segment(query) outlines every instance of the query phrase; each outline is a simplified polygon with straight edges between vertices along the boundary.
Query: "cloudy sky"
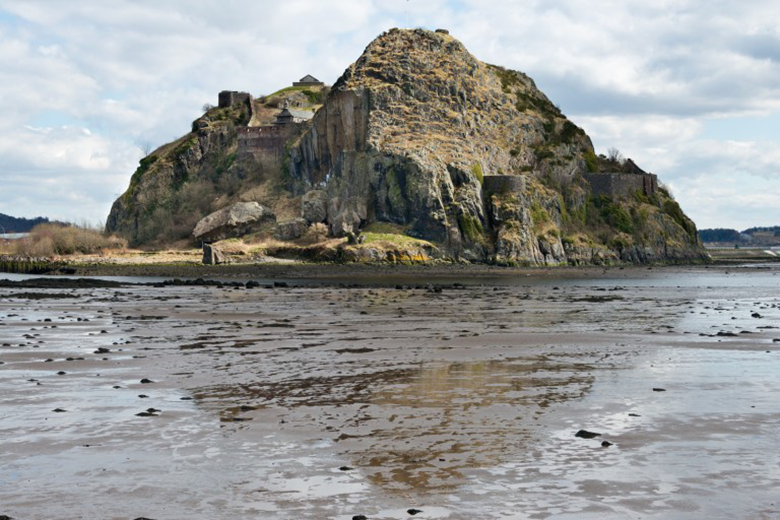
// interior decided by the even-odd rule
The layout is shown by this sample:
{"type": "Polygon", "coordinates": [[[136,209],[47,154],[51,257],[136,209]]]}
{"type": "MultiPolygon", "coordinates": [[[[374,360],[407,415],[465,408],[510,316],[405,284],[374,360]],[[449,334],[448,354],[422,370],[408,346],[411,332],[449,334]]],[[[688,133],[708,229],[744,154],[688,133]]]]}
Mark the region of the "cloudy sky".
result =
{"type": "Polygon", "coordinates": [[[165,0],[60,1],[0,0],[0,213],[103,223],[114,199],[124,191],[145,147],[155,147],[186,133],[206,102],[215,103],[219,90],[247,90],[256,95],[272,92],[309,73],[331,84],[377,34],[392,27],[448,28],[479,59],[527,72],[547,95],[592,137],[598,153],[614,147],[660,177],[701,228],[780,225],[780,4],[775,0],[655,0],[333,0],[165,0]]]}

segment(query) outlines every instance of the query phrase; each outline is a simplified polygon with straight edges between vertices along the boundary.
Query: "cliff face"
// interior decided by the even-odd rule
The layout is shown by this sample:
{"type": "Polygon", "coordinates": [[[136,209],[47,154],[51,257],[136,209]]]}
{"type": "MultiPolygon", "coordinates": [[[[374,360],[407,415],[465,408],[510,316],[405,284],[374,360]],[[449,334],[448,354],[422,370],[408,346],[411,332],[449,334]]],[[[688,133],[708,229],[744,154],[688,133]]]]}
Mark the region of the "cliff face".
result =
{"type": "Polygon", "coordinates": [[[325,189],[328,195],[328,222],[334,234],[380,220],[402,225],[409,235],[437,242],[452,256],[509,263],[546,264],[691,259],[703,256],[693,225],[664,192],[640,193],[621,201],[594,200],[583,174],[600,170],[588,135],[564,116],[525,74],[482,63],[466,51],[462,44],[444,32],[392,30],[371,43],[360,58],[340,78],[309,129],[291,150],[288,168],[292,190],[299,195],[311,189],[325,189]]]}
{"type": "Polygon", "coordinates": [[[190,132],[178,140],[160,147],[143,159],[131,179],[129,187],[113,204],[106,226],[108,231],[121,235],[133,245],[168,245],[179,240],[192,240],[193,229],[200,219],[237,201],[247,202],[256,201],[274,210],[277,216],[284,218],[295,216],[293,202],[287,191],[280,186],[285,137],[293,137],[301,133],[298,125],[290,125],[267,140],[279,149],[255,149],[251,131],[258,130],[258,125],[270,125],[278,111],[277,105],[288,97],[302,105],[306,104],[306,97],[298,91],[291,91],[286,97],[257,101],[246,95],[230,106],[209,108],[204,115],[194,121],[190,132]]]}
{"type": "Polygon", "coordinates": [[[537,265],[694,260],[705,257],[694,226],[667,192],[632,162],[620,163],[596,156],[587,134],[565,117],[525,74],[480,62],[445,31],[393,30],[379,36],[343,74],[309,123],[301,124],[302,133],[284,135],[270,162],[241,152],[242,126],[263,124],[271,112],[249,101],[249,112],[240,106],[211,111],[194,123],[192,133],[143,160],[126,193],[114,204],[107,227],[141,244],[153,241],[162,227],[175,227],[174,239],[186,237],[198,219],[234,200],[256,200],[284,218],[283,208],[300,207],[300,199],[322,201],[318,211],[333,236],[341,236],[384,222],[410,236],[434,242],[445,256],[480,261],[537,265]],[[275,189],[258,188],[270,183],[275,189]]]}

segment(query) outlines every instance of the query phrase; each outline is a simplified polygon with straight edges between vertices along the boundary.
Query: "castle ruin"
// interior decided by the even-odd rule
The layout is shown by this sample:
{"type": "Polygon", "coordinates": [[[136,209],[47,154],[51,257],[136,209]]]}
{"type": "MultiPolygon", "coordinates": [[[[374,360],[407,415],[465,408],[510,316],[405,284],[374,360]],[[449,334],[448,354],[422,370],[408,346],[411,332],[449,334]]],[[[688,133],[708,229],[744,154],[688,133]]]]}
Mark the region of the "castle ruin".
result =
{"type": "Polygon", "coordinates": [[[656,174],[644,173],[587,173],[583,176],[590,184],[594,196],[607,196],[613,198],[628,198],[633,196],[638,193],[650,197],[654,196],[658,189],[658,183],[656,174]]]}
{"type": "Polygon", "coordinates": [[[249,103],[253,100],[251,94],[246,92],[230,91],[223,91],[218,94],[218,108],[228,108],[235,105],[243,103],[249,103]]]}

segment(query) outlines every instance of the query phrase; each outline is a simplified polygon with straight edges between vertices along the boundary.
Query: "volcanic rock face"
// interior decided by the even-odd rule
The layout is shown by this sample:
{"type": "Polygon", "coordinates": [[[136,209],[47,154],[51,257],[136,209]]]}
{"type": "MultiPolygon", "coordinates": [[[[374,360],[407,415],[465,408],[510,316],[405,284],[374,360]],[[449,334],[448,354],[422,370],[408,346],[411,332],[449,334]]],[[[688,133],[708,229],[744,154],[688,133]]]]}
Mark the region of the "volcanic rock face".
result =
{"type": "Polygon", "coordinates": [[[656,240],[665,234],[676,245],[673,254],[692,259],[702,254],[691,222],[692,233],[663,212],[663,201],[647,199],[645,215],[634,219],[637,225],[625,226],[618,245],[608,236],[596,237],[598,230],[608,234],[610,213],[593,207],[588,185],[581,174],[599,168],[590,140],[580,128],[568,121],[526,75],[482,63],[467,52],[461,43],[443,32],[392,30],[371,43],[360,58],[341,77],[311,126],[292,150],[289,164],[293,190],[300,194],[314,188],[326,191],[329,200],[327,219],[332,232],[381,220],[405,226],[409,235],[440,243],[450,255],[476,260],[544,264],[663,260],[671,255],[667,240],[656,240]],[[523,178],[508,191],[491,191],[489,187],[496,176],[523,178]],[[647,221],[653,221],[652,229],[644,229],[647,221]]]}
{"type": "MultiPolygon", "coordinates": [[[[279,204],[280,208],[296,207],[297,215],[283,215],[286,220],[300,216],[305,224],[326,224],[332,236],[347,236],[375,223],[387,223],[413,237],[431,241],[446,257],[499,263],[539,265],[690,260],[705,258],[695,227],[655,178],[631,163],[617,164],[596,156],[586,132],[568,120],[525,74],[482,63],[445,31],[393,30],[379,36],[343,74],[302,134],[298,133],[265,154],[277,158],[275,162],[256,164],[238,143],[250,119],[243,107],[227,114],[215,109],[197,121],[190,135],[157,151],[158,163],[141,164],[126,194],[116,201],[106,227],[132,237],[137,244],[149,240],[162,207],[177,221],[182,218],[170,208],[192,208],[187,223],[206,214],[206,206],[192,201],[209,201],[210,212],[228,203],[223,192],[206,197],[197,186],[220,188],[232,177],[245,190],[256,178],[290,190],[264,190],[276,197],[296,197],[295,204],[279,204]]],[[[276,208],[273,201],[262,199],[263,204],[276,208]]],[[[253,115],[260,105],[249,105],[253,115]]]]}

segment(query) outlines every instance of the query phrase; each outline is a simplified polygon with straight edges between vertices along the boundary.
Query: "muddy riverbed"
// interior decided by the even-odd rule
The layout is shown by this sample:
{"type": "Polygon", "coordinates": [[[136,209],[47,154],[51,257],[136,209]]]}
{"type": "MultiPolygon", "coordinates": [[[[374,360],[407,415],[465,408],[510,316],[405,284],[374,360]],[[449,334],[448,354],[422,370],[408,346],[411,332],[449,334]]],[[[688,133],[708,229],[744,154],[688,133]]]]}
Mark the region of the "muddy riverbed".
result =
{"type": "Polygon", "coordinates": [[[699,268],[593,270],[589,276],[558,274],[475,277],[402,272],[393,278],[334,279],[260,280],[259,286],[84,284],[0,284],[0,514],[17,519],[80,518],[225,519],[229,518],[350,519],[361,514],[370,519],[713,518],[780,518],[780,276],[775,268],[699,268]]]}

